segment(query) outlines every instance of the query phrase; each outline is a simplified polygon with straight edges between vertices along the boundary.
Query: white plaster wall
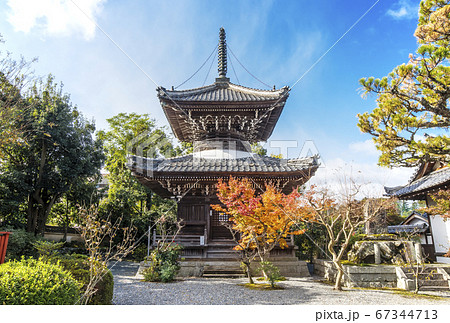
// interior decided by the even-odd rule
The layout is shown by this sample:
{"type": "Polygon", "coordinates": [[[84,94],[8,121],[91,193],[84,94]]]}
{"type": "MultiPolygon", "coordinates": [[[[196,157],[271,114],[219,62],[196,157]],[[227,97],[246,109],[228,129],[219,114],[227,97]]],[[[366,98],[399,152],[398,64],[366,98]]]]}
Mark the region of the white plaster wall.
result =
{"type": "MultiPolygon", "coordinates": [[[[57,241],[57,242],[62,240],[64,235],[61,233],[50,233],[46,232],[48,233],[44,233],[44,238],[48,240],[57,241]]],[[[67,236],[67,242],[71,242],[75,241],[82,242],[84,241],[81,236],[80,234],[76,234],[68,233],[67,236]]]]}
{"type": "Polygon", "coordinates": [[[443,263],[450,264],[450,258],[448,257],[438,257],[440,256],[436,257],[436,261],[439,263],[443,263]]]}
{"type": "Polygon", "coordinates": [[[444,221],[443,217],[436,215],[438,216],[430,216],[430,220],[431,224],[433,237],[436,253],[445,253],[449,250],[450,246],[450,220],[444,221]]]}

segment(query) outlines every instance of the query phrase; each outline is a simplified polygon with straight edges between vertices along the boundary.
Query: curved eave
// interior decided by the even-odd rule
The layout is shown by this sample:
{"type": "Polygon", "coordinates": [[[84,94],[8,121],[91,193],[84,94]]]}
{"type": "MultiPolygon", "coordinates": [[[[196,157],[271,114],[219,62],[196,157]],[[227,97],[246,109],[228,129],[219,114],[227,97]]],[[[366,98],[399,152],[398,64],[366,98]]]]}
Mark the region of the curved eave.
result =
{"type": "Polygon", "coordinates": [[[317,165],[307,169],[290,172],[273,172],[269,173],[251,172],[207,172],[209,173],[193,172],[188,174],[185,172],[154,172],[151,178],[139,172],[132,171],[133,175],[137,178],[139,182],[153,191],[162,197],[170,197],[175,195],[160,185],[159,181],[169,179],[174,183],[192,182],[194,183],[197,181],[201,183],[214,183],[218,181],[218,179],[226,179],[231,176],[236,177],[244,177],[252,179],[256,182],[259,182],[260,190],[264,190],[263,182],[267,180],[289,180],[281,189],[282,192],[286,194],[290,193],[293,189],[306,183],[315,173],[318,167],[317,165]]]}
{"type": "Polygon", "coordinates": [[[396,197],[400,199],[422,200],[426,199],[426,196],[431,193],[437,192],[438,190],[450,188],[450,167],[446,167],[434,171],[426,175],[415,180],[404,186],[390,188],[385,186],[386,195],[396,197]]]}
{"type": "Polygon", "coordinates": [[[250,88],[227,82],[216,83],[209,85],[203,87],[185,90],[168,90],[162,87],[157,87],[158,97],[161,100],[166,100],[175,103],[183,104],[195,103],[199,104],[203,103],[220,102],[234,102],[247,104],[251,102],[261,102],[285,100],[288,96],[290,90],[287,86],[280,89],[270,90],[265,90],[250,88]]]}

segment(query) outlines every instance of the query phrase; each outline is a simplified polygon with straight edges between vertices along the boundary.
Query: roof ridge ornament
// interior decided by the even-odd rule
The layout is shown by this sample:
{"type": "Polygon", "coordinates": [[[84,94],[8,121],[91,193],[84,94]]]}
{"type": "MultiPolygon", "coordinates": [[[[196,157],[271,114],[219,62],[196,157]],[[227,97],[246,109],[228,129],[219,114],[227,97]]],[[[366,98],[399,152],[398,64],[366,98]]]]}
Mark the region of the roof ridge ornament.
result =
{"type": "Polygon", "coordinates": [[[216,82],[229,82],[229,78],[226,77],[227,71],[227,54],[226,35],[225,30],[222,26],[220,29],[219,35],[218,54],[218,72],[219,76],[220,77],[216,78],[216,82]]]}
{"type": "Polygon", "coordinates": [[[226,36],[225,31],[223,27],[221,27],[220,30],[219,35],[218,56],[218,68],[219,76],[221,76],[226,77],[227,71],[227,55],[226,36]]]}

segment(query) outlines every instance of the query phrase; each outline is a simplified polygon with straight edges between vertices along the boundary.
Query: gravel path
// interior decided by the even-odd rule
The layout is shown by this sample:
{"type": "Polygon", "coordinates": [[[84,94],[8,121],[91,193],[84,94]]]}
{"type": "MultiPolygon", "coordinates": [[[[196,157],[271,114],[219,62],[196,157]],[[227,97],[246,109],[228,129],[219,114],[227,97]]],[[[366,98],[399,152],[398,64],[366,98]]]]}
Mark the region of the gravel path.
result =
{"type": "Polygon", "coordinates": [[[434,299],[419,297],[408,297],[382,290],[375,291],[369,290],[348,289],[343,292],[334,291],[331,286],[318,282],[313,278],[290,278],[286,281],[277,284],[284,290],[252,290],[240,285],[246,283],[247,279],[221,279],[189,278],[169,283],[156,283],[144,282],[135,277],[138,268],[138,264],[126,262],[118,263],[112,268],[115,283],[113,303],[119,305],[257,305],[293,305],[395,305],[450,305],[450,292],[440,293],[436,292],[432,294],[442,296],[444,299],[434,299]]]}

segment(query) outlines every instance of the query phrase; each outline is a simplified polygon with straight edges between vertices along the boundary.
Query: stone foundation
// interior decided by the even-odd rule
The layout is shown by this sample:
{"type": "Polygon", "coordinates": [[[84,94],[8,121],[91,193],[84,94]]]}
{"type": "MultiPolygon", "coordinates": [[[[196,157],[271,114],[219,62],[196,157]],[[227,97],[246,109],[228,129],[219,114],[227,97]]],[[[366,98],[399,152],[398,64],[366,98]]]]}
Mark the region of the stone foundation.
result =
{"type": "MultiPolygon", "coordinates": [[[[348,287],[355,287],[370,288],[368,287],[378,288],[387,287],[392,288],[397,287],[397,283],[396,266],[355,266],[343,265],[345,273],[343,280],[343,286],[348,287]]],[[[334,282],[337,272],[331,261],[316,259],[314,262],[314,273],[329,281],[334,282]]]]}
{"type": "MultiPolygon", "coordinates": [[[[213,260],[199,260],[188,260],[180,261],[181,268],[177,276],[178,277],[202,277],[206,270],[210,272],[215,270],[219,272],[243,272],[240,266],[240,261],[220,260],[221,259],[213,260]]],[[[301,261],[289,259],[284,260],[280,259],[278,260],[269,260],[279,269],[282,276],[289,277],[306,277],[310,276],[307,266],[305,261],[301,261]]],[[[252,274],[256,276],[260,276],[260,272],[256,271],[259,264],[256,260],[251,264],[252,274]]],[[[141,275],[142,270],[149,266],[149,263],[141,262],[137,275],[141,275]]]]}

